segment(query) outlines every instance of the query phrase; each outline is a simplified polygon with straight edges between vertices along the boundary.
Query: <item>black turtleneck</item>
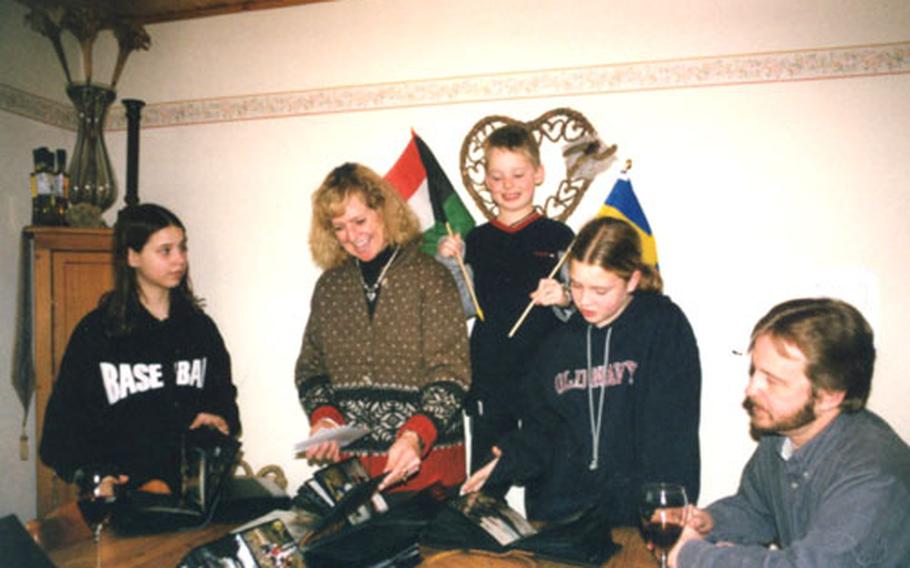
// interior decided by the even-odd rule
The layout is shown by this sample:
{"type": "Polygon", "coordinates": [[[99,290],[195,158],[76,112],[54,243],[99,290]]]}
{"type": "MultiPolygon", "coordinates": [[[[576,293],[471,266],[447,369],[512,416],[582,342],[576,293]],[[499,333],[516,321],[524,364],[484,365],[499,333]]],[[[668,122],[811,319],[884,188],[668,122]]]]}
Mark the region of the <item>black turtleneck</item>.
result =
{"type": "MultiPolygon", "coordinates": [[[[371,286],[375,283],[383,269],[390,260],[394,252],[394,247],[388,246],[381,251],[370,261],[357,261],[363,281],[366,285],[371,286]]],[[[376,291],[376,295],[372,301],[366,296],[366,289],[364,291],[371,320],[375,312],[375,308],[378,302],[381,291],[381,285],[376,291]]]]}

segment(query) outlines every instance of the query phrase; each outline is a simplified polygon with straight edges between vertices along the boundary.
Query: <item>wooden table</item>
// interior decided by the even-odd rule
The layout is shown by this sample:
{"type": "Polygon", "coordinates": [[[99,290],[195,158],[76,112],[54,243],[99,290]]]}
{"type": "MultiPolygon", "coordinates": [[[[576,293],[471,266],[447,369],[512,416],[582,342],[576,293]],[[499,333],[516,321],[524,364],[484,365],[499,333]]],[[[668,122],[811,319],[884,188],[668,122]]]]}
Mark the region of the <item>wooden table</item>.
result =
{"type": "MultiPolygon", "coordinates": [[[[216,539],[228,533],[234,525],[215,524],[198,530],[134,537],[121,537],[108,530],[102,537],[102,567],[107,568],[173,568],[193,548],[216,539]]],[[[622,549],[603,568],[656,568],[657,562],[645,547],[636,528],[620,528],[613,531],[613,540],[622,545],[622,549]]],[[[60,568],[96,568],[95,546],[91,540],[83,540],[49,552],[52,561],[60,568]]],[[[499,566],[533,565],[543,568],[556,568],[564,564],[539,560],[523,563],[497,559],[491,556],[484,556],[470,562],[471,566],[495,568],[499,566]]],[[[430,562],[443,567],[444,563],[430,562]]]]}
{"type": "MultiPolygon", "coordinates": [[[[544,568],[556,568],[570,566],[566,564],[534,558],[521,552],[513,552],[506,555],[499,555],[492,553],[466,553],[459,551],[448,551],[426,554],[424,564],[429,568],[521,568],[525,567],[544,568]]],[[[620,551],[604,564],[602,568],[658,568],[659,562],[646,548],[637,529],[624,527],[612,530],[613,541],[622,546],[620,551]]]]}
{"type": "MultiPolygon", "coordinates": [[[[107,530],[101,534],[101,559],[103,568],[174,568],[187,553],[195,547],[216,539],[228,533],[236,525],[212,524],[202,529],[153,535],[129,537],[118,536],[113,531],[107,530]]],[[[51,559],[58,568],[96,568],[96,547],[91,539],[76,542],[48,552],[51,559]]]]}

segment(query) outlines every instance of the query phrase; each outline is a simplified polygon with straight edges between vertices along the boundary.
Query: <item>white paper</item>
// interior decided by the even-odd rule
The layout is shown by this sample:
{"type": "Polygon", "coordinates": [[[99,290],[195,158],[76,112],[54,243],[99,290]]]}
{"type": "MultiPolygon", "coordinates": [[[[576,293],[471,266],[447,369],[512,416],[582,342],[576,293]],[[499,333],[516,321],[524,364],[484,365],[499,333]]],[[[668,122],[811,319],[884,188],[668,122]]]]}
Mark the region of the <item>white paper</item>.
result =
{"type": "Polygon", "coordinates": [[[338,445],[341,448],[362,437],[370,431],[366,428],[351,426],[342,426],[333,428],[324,428],[306,440],[297,443],[294,447],[296,453],[302,452],[310,447],[323,442],[335,441],[338,445]]]}

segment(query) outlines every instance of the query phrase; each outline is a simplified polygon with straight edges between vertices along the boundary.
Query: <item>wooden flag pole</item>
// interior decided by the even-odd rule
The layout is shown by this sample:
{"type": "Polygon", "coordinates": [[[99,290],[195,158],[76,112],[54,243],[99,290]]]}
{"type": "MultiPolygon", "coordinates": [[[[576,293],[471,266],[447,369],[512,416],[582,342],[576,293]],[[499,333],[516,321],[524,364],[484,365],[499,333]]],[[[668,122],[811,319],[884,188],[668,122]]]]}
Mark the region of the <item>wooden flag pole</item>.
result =
{"type": "MultiPolygon", "coordinates": [[[[484,321],[484,315],[476,296],[471,277],[469,275],[464,264],[460,251],[456,250],[456,254],[455,254],[458,265],[463,275],[467,288],[478,318],[482,321],[484,321]]],[[[454,233],[449,222],[446,222],[446,228],[449,236],[454,238],[454,233]]]]}
{"type": "MultiPolygon", "coordinates": [[[[511,329],[508,335],[508,339],[513,337],[529,314],[531,310],[535,305],[534,300],[531,300],[519,318],[511,329]]],[[[560,269],[568,257],[575,242],[574,239],[569,245],[566,251],[547,277],[549,279],[553,278],[560,269]]]]}

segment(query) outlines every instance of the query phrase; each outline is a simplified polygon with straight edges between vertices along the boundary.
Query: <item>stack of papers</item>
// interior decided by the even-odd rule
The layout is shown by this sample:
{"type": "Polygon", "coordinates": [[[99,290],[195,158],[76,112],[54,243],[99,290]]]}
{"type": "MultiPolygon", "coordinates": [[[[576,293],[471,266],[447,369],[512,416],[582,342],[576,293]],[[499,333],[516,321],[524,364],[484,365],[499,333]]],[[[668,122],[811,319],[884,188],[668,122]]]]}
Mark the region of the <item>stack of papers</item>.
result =
{"type": "Polygon", "coordinates": [[[296,453],[300,453],[313,446],[321,443],[335,441],[341,449],[342,448],[369,433],[369,429],[357,426],[341,426],[334,428],[326,428],[321,430],[312,436],[305,440],[297,443],[294,447],[296,453]]]}

